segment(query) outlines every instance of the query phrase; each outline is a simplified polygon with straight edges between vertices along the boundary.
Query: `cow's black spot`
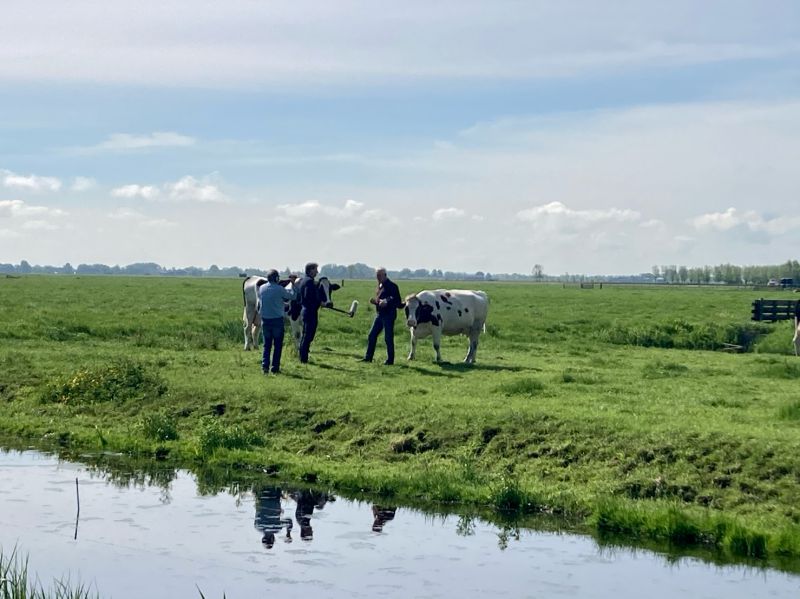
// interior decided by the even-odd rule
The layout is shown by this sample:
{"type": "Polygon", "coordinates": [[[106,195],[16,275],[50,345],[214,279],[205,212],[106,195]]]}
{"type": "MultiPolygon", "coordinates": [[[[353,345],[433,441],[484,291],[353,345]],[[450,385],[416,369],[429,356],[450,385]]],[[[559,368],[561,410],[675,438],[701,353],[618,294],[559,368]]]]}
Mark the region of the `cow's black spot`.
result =
{"type": "Polygon", "coordinates": [[[449,293],[439,296],[444,303],[449,304],[451,303],[448,298],[449,297],[449,293]]]}
{"type": "Polygon", "coordinates": [[[468,308],[466,308],[465,307],[464,312],[467,313],[469,312],[468,308]]]}
{"type": "Polygon", "coordinates": [[[448,311],[452,309],[451,308],[450,306],[446,306],[448,307],[446,308],[448,311]]]}
{"type": "Polygon", "coordinates": [[[458,310],[458,314],[460,318],[462,315],[462,311],[460,310],[458,310]]]}
{"type": "Polygon", "coordinates": [[[434,323],[434,319],[436,318],[433,314],[433,307],[426,304],[422,304],[417,310],[416,314],[418,323],[422,323],[429,322],[434,323]]]}
{"type": "Polygon", "coordinates": [[[446,297],[450,297],[451,296],[450,292],[446,292],[445,295],[446,297]]]}
{"type": "Polygon", "coordinates": [[[259,289],[260,289],[260,287],[267,283],[267,280],[265,279],[260,279],[256,281],[256,288],[259,289]]]}
{"type": "Polygon", "coordinates": [[[435,304],[437,309],[440,309],[440,305],[438,301],[436,301],[435,304]]]}

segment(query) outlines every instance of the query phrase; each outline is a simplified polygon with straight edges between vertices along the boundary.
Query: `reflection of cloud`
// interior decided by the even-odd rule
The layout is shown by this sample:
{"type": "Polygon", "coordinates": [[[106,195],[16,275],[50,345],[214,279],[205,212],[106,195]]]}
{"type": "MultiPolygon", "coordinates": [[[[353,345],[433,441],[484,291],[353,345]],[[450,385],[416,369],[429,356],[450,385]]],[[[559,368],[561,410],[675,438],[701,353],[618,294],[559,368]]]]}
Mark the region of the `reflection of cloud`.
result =
{"type": "Polygon", "coordinates": [[[779,217],[767,218],[753,210],[740,211],[732,207],[723,212],[708,213],[698,216],[691,220],[692,225],[699,231],[714,231],[725,232],[744,229],[753,233],[761,233],[769,235],[780,235],[800,227],[800,217],[779,217]]]}
{"type": "Polygon", "coordinates": [[[8,188],[15,189],[39,192],[40,191],[58,191],[62,185],[59,179],[51,177],[45,177],[34,175],[25,176],[19,175],[7,170],[0,170],[2,177],[3,185],[8,188]]]}

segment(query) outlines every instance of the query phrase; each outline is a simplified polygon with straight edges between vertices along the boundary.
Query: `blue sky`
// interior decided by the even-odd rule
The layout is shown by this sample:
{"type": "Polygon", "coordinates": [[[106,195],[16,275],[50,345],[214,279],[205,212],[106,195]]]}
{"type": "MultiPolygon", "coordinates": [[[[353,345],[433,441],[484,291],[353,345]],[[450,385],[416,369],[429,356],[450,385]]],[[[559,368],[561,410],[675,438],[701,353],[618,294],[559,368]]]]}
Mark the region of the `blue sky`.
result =
{"type": "Polygon", "coordinates": [[[560,2],[253,2],[142,1],[137,4],[6,0],[0,10],[0,262],[62,263],[156,261],[166,266],[219,265],[298,267],[307,261],[525,273],[537,262],[550,274],[648,272],[653,264],[774,263],[798,257],[800,169],[794,164],[800,152],[800,4],[788,1],[560,2]]]}

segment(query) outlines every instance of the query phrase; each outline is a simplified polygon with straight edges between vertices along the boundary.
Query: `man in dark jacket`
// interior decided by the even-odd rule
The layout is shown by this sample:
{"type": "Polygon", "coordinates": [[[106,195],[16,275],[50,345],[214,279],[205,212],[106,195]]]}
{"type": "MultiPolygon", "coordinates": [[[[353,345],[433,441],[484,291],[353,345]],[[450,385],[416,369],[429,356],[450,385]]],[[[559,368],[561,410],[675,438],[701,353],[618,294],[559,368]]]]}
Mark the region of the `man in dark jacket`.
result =
{"type": "Polygon", "coordinates": [[[303,324],[303,331],[300,344],[299,353],[300,363],[307,363],[309,355],[310,346],[314,339],[318,323],[318,313],[321,303],[317,286],[315,279],[318,273],[318,265],[315,263],[308,263],[305,267],[305,275],[299,284],[298,293],[297,297],[301,306],[301,320],[303,324]]]}
{"type": "Polygon", "coordinates": [[[370,303],[376,305],[376,317],[368,336],[367,349],[363,361],[372,362],[379,334],[383,331],[387,349],[387,358],[384,365],[392,365],[394,361],[394,325],[396,318],[396,312],[401,306],[400,292],[398,286],[388,278],[386,269],[382,267],[376,270],[376,278],[378,283],[374,297],[370,298],[370,303]]]}

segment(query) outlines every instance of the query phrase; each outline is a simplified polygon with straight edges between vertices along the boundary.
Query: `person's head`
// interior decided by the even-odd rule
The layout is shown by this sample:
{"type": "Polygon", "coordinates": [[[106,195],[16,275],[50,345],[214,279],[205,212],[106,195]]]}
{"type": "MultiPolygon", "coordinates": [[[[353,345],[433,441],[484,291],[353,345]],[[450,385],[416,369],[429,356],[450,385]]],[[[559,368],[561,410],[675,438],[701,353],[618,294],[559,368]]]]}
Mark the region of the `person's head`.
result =
{"type": "Polygon", "coordinates": [[[305,272],[306,276],[315,277],[318,273],[318,264],[311,262],[305,265],[305,272]]]}
{"type": "Polygon", "coordinates": [[[279,279],[279,275],[278,271],[274,269],[270,269],[267,274],[267,278],[268,282],[273,283],[278,283],[279,279]]]}
{"type": "Polygon", "coordinates": [[[265,532],[262,538],[262,544],[268,549],[272,548],[275,542],[275,536],[273,532],[265,532]]]}
{"type": "Polygon", "coordinates": [[[380,267],[376,269],[376,278],[379,283],[383,283],[387,278],[387,272],[385,268],[384,267],[380,267]]]}

